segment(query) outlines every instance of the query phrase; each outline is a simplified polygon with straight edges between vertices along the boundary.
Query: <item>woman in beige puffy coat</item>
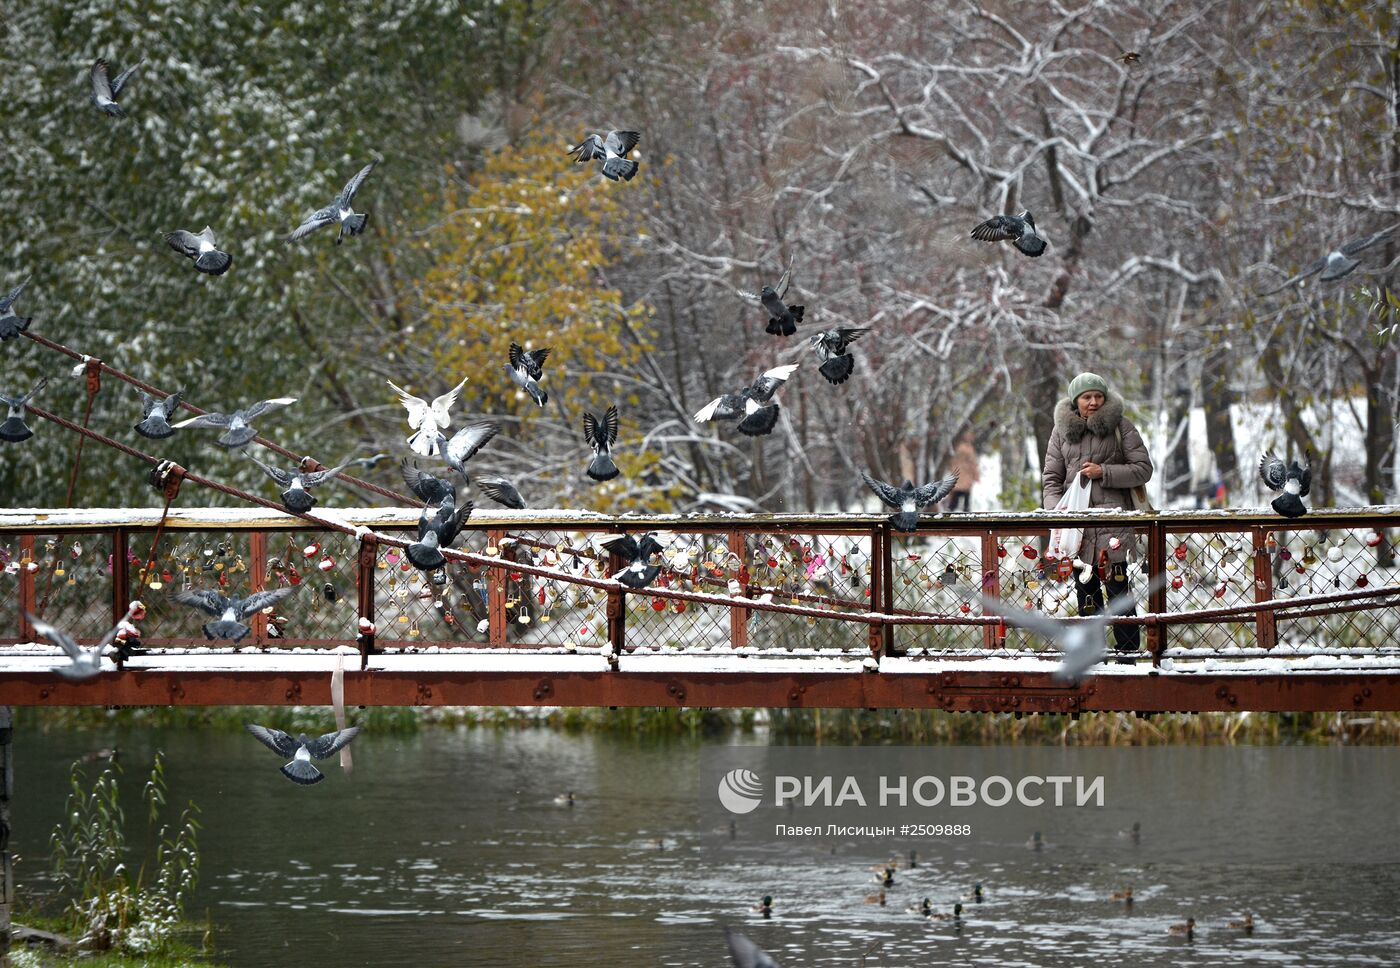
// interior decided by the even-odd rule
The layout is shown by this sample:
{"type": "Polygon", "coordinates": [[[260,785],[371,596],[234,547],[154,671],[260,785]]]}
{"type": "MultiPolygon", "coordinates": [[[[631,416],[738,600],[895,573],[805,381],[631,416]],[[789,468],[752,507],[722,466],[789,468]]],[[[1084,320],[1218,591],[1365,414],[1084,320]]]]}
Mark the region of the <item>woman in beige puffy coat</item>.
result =
{"type": "MultiPolygon", "coordinates": [[[[1078,471],[1091,482],[1090,507],[1134,509],[1133,489],[1147,483],[1154,470],[1146,447],[1135,425],[1123,415],[1123,399],[1110,392],[1106,380],[1086,371],[1070,382],[1069,397],[1056,404],[1054,426],[1047,448],[1043,470],[1043,506],[1053,509],[1078,471]]],[[[1087,615],[1103,610],[1106,589],[1108,600],[1130,591],[1126,555],[1135,542],[1132,530],[1125,528],[1085,528],[1079,558],[1090,566],[1087,578],[1081,578],[1082,569],[1075,568],[1075,580],[1080,614],[1087,615]]],[[[1137,651],[1139,638],[1137,626],[1119,626],[1114,628],[1115,644],[1120,651],[1137,651]]]]}

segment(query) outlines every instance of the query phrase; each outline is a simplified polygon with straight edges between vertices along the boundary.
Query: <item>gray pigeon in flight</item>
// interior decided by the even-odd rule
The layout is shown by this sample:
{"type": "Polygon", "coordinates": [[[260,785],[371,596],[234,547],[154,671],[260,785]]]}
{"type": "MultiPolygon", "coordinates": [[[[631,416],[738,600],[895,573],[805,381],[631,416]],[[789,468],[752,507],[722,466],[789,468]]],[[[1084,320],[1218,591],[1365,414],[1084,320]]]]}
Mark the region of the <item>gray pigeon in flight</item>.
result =
{"type": "Polygon", "coordinates": [[[251,421],[263,414],[296,403],[298,398],[276,398],[258,402],[244,410],[235,410],[232,414],[208,413],[183,420],[171,425],[175,430],[190,427],[222,427],[228,430],[216,440],[220,445],[230,448],[243,447],[257,436],[257,432],[251,425],[251,421]]]}
{"type": "Polygon", "coordinates": [[[352,741],[361,730],[361,726],[353,726],[312,739],[303,733],[294,738],[288,733],[248,722],[245,729],[272,751],[284,757],[292,757],[291,761],[281,767],[281,772],[289,779],[301,785],[312,785],[324,779],[324,774],[311,763],[312,758],[324,760],[335,754],[352,741]]]}
{"type": "Polygon", "coordinates": [[[586,469],[587,476],[596,481],[602,482],[616,478],[620,472],[611,457],[611,448],[616,441],[620,420],[617,405],[610,405],[601,421],[588,411],[583,414],[584,438],[595,454],[586,469]]]}
{"type": "Polygon", "coordinates": [[[140,602],[133,602],[120,622],[106,633],[91,651],[85,650],[67,633],[37,618],[31,614],[28,618],[36,633],[62,650],[71,661],[65,665],[56,667],[51,670],[62,678],[72,681],[80,681],[96,677],[102,670],[102,660],[106,649],[140,607],[140,602]]]}
{"type": "Polygon", "coordinates": [[[8,414],[5,420],[0,423],[0,440],[17,443],[28,439],[33,436],[33,432],[27,425],[24,419],[26,405],[31,398],[47,386],[47,378],[41,378],[30,391],[18,397],[12,397],[0,394],[0,402],[8,406],[8,414]]]}
{"type": "Polygon", "coordinates": [[[368,213],[356,213],[352,207],[353,197],[378,162],[372,161],[353,176],[330,205],[315,212],[304,220],[287,238],[286,242],[294,242],[327,225],[339,223],[340,227],[335,244],[340,245],[346,235],[355,236],[363,232],[368,220],[368,213]]]}
{"type": "MultiPolygon", "coordinates": [[[[993,597],[977,594],[986,614],[1000,617],[1009,625],[1026,629],[1057,645],[1064,655],[1053,677],[1061,683],[1077,684],[1090,668],[1104,659],[1107,653],[1108,620],[1133,610],[1135,600],[1131,591],[1111,599],[1102,611],[1075,621],[1058,620],[1041,613],[1027,611],[993,597]]],[[[1145,594],[1150,596],[1168,581],[1164,574],[1151,581],[1145,594]]]]}
{"type": "Polygon", "coordinates": [[[201,232],[196,234],[180,229],[165,235],[164,239],[174,250],[193,260],[197,271],[211,275],[222,275],[231,267],[233,260],[229,254],[218,249],[216,237],[208,225],[201,232]]]}
{"type": "Polygon", "coordinates": [[[548,393],[540,388],[538,381],[543,378],[542,366],[551,351],[548,347],[526,352],[517,342],[511,342],[509,349],[509,364],[504,367],[507,373],[514,382],[526,391],[539,406],[543,407],[548,402],[548,393]]]}
{"type": "Polygon", "coordinates": [[[448,465],[459,473],[465,483],[470,484],[466,463],[484,446],[498,434],[499,428],[493,423],[483,421],[466,426],[444,442],[440,437],[440,447],[443,458],[448,465]]]}
{"type": "Polygon", "coordinates": [[[109,82],[109,63],[104,59],[97,59],[90,70],[93,103],[106,114],[120,118],[126,115],[117,102],[118,98],[133,74],[143,61],[141,60],[121,73],[113,80],[109,82]]]}
{"type": "Polygon", "coordinates": [[[1288,288],[1321,271],[1320,281],[1327,282],[1334,281],[1347,275],[1359,265],[1359,260],[1350,258],[1373,245],[1390,237],[1399,226],[1392,226],[1370,236],[1364,237],[1343,245],[1311,263],[1295,275],[1280,285],[1260,295],[1270,295],[1288,288]]]}
{"type": "Polygon", "coordinates": [[[290,586],[281,588],[256,592],[244,598],[230,598],[213,589],[199,590],[178,590],[170,596],[175,603],[195,607],[213,616],[216,620],[201,627],[208,640],[220,639],[232,640],[235,645],[251,632],[251,627],[246,624],[247,619],[258,612],[278,603],[294,593],[299,586],[290,586]]]}
{"type": "Polygon", "coordinates": [[[766,371],[750,385],[737,393],[725,394],[713,400],[694,415],[693,419],[699,423],[715,420],[728,420],[739,419],[738,429],[747,436],[757,436],[769,434],[776,424],[781,409],[773,399],[778,390],[799,366],[799,364],[785,364],[766,371]]]}
{"type": "Polygon", "coordinates": [[[818,333],[810,337],[810,343],[823,361],[819,367],[820,374],[832,385],[839,385],[849,378],[854,368],[854,358],[848,351],[849,345],[870,331],[868,327],[850,328],[843,327],[818,333]]]}
{"type": "Polygon", "coordinates": [[[1300,498],[1310,493],[1310,465],[1300,466],[1296,460],[1286,464],[1268,451],[1261,456],[1259,467],[1260,478],[1271,490],[1282,493],[1270,503],[1277,513],[1290,518],[1305,516],[1307,509],[1300,498]]]}
{"type": "Polygon", "coordinates": [[[899,489],[887,483],[877,480],[862,471],[861,477],[867,486],[889,507],[896,509],[897,513],[889,517],[888,521],[895,530],[906,533],[913,533],[917,528],[919,511],[944,499],[952,490],[958,479],[958,475],[954,474],[934,483],[917,487],[907,479],[899,489]]]}
{"type": "Polygon", "coordinates": [[[444,497],[436,509],[428,503],[421,512],[417,530],[418,540],[407,546],[406,555],[411,564],[424,571],[433,571],[444,567],[447,562],[440,549],[449,547],[456,538],[473,510],[472,501],[466,501],[458,508],[450,497],[444,497]]]}
{"type": "Polygon", "coordinates": [[[21,317],[12,311],[12,306],[29,282],[32,277],[28,277],[0,300],[0,341],[6,341],[15,338],[27,328],[33,317],[21,317]]]}
{"type": "Polygon", "coordinates": [[[789,336],[796,332],[797,324],[803,320],[805,307],[801,305],[786,305],[783,301],[790,286],[793,263],[794,259],[790,258],[789,264],[776,287],[764,286],[759,294],[743,290],[735,290],[740,297],[748,300],[760,302],[770,316],[765,332],[774,335],[789,336]]]}
{"type": "Polygon", "coordinates": [[[405,457],[400,462],[400,472],[405,484],[416,497],[427,504],[438,505],[447,497],[455,504],[456,494],[455,486],[448,480],[434,476],[417,468],[416,463],[411,466],[405,457]]]}
{"type": "Polygon", "coordinates": [[[637,539],[630,535],[616,536],[601,542],[600,546],[621,558],[627,566],[613,576],[621,583],[633,588],[646,588],[659,575],[660,567],[649,564],[651,557],[662,553],[663,547],[655,538],[654,531],[637,539]]]}
{"type": "Polygon", "coordinates": [[[972,230],[971,237],[976,240],[989,242],[1012,241],[1015,247],[1024,254],[1031,257],[1038,257],[1045,252],[1048,243],[1037,231],[1033,216],[1028,209],[1017,215],[997,215],[981,223],[972,230]]]}
{"type": "Polygon", "coordinates": [[[742,933],[726,927],[725,937],[735,968],[781,968],[770,955],[742,933]]]}
{"type": "Polygon", "coordinates": [[[592,133],[579,144],[568,150],[577,164],[597,159],[601,161],[600,170],[604,176],[614,181],[621,179],[630,181],[636,174],[640,164],[627,158],[639,142],[641,136],[639,132],[612,130],[604,136],[592,133]]]}
{"type": "Polygon", "coordinates": [[[521,510],[525,509],[526,505],[517,489],[506,478],[482,478],[477,480],[477,485],[484,494],[493,501],[503,506],[514,509],[521,510]]]}
{"type": "Polygon", "coordinates": [[[249,455],[249,459],[255,463],[275,482],[282,488],[281,497],[284,506],[290,511],[297,513],[305,513],[315,506],[316,500],[308,491],[338,476],[348,465],[348,461],[332,468],[311,472],[302,472],[299,468],[292,471],[285,471],[271,466],[249,455]]]}
{"type": "Polygon", "coordinates": [[[133,427],[139,434],[150,439],[164,439],[174,435],[175,430],[169,423],[169,419],[179,409],[182,391],[176,391],[163,399],[139,390],[143,401],[142,420],[133,427]]]}

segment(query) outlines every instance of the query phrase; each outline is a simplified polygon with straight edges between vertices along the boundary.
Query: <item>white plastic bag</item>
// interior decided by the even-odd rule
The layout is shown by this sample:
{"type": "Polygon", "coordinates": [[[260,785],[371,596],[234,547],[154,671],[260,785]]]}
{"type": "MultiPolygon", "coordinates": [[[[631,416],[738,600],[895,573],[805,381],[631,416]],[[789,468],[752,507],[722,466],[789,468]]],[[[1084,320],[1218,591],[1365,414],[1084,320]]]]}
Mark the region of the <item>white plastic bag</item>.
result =
{"type": "MultiPolygon", "coordinates": [[[[1073,559],[1079,552],[1083,536],[1083,527],[1064,527],[1051,530],[1047,554],[1047,558],[1073,559]]],[[[1077,472],[1054,509],[1060,511],[1083,512],[1088,510],[1091,490],[1091,482],[1082,476],[1082,472],[1077,472]]]]}

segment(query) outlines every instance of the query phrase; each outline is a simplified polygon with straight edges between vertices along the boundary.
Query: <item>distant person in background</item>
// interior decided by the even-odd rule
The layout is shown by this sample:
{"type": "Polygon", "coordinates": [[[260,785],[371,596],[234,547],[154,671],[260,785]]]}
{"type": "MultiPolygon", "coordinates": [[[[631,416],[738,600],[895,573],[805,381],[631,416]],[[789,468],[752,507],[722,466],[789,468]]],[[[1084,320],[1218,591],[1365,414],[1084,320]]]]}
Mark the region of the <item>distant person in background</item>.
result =
{"type": "MultiPolygon", "coordinates": [[[[1070,382],[1068,398],[1058,402],[1054,412],[1054,424],[1043,466],[1043,506],[1049,510],[1055,507],[1078,471],[1091,482],[1089,507],[1134,509],[1132,489],[1146,484],[1154,472],[1150,457],[1137,428],[1123,413],[1123,399],[1110,392],[1106,379],[1085,371],[1070,382]]],[[[1126,562],[1129,548],[1135,543],[1132,529],[1114,528],[1084,529],[1079,558],[1089,567],[1074,569],[1079,614],[1088,615],[1103,611],[1106,586],[1108,600],[1130,591],[1126,562]]],[[[1131,624],[1112,627],[1117,651],[1136,651],[1139,644],[1139,628],[1131,624]]]]}
{"type": "Polygon", "coordinates": [[[979,479],[978,455],[975,447],[973,430],[969,427],[959,435],[954,445],[951,472],[957,474],[957,480],[950,497],[949,511],[970,511],[970,496],[973,486],[979,479]]]}

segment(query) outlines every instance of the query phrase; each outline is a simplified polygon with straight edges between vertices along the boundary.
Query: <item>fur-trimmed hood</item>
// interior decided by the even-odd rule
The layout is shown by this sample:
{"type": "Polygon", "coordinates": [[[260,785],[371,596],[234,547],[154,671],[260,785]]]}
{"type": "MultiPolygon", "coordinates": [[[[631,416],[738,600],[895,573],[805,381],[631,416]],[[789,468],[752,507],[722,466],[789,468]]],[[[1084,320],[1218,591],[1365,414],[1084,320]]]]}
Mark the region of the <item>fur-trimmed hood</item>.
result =
{"type": "Polygon", "coordinates": [[[1071,400],[1063,399],[1057,403],[1054,413],[1054,428],[1067,442],[1078,443],[1087,431],[1101,437],[1110,437],[1119,426],[1124,414],[1124,404],[1122,398],[1110,391],[1105,396],[1105,402],[1087,421],[1079,415],[1071,400]]]}

